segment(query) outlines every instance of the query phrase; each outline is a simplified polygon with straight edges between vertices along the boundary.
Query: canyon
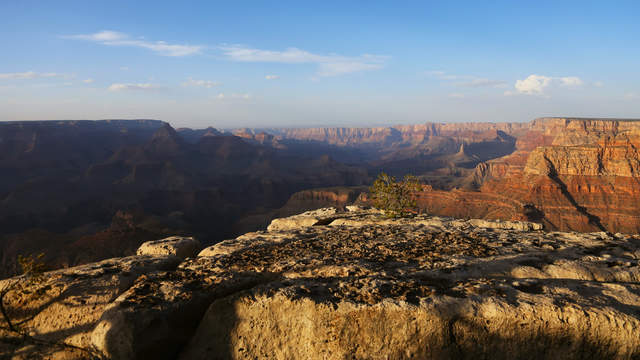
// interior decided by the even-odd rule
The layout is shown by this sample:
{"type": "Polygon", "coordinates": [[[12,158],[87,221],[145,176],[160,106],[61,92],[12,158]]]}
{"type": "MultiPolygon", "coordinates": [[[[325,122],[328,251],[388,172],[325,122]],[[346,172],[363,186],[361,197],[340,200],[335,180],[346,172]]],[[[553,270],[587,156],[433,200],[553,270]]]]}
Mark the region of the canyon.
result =
{"type": "Polygon", "coordinates": [[[18,274],[17,255],[44,253],[51,268],[67,267],[117,256],[133,255],[142,242],[171,235],[195,236],[207,245],[265,227],[274,219],[321,207],[368,203],[367,188],[381,171],[400,177],[407,173],[419,176],[425,190],[415,196],[422,213],[455,217],[531,221],[541,223],[546,230],[623,233],[638,233],[640,222],[637,145],[640,141],[640,119],[539,118],[527,123],[438,123],[372,128],[214,129],[173,129],[168,123],[152,120],[0,122],[0,256],[0,277],[18,274]]]}
{"type": "Polygon", "coordinates": [[[428,191],[421,195],[419,201],[426,210],[438,214],[460,217],[481,217],[491,219],[529,220],[542,222],[548,230],[597,231],[636,233],[640,230],[638,201],[639,181],[638,173],[639,159],[637,149],[640,138],[640,122],[632,120],[542,118],[531,122],[529,129],[518,137],[515,150],[512,154],[478,164],[467,187],[450,191],[428,191]]]}

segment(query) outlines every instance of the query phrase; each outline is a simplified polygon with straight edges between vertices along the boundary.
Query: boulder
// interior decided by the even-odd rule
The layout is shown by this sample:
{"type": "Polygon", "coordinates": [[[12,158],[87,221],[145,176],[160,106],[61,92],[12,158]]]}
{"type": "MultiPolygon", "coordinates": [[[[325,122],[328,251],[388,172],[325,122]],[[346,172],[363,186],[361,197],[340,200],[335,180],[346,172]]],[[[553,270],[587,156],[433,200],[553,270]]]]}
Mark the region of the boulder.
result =
{"type": "Polygon", "coordinates": [[[136,253],[138,255],[160,256],[165,255],[172,255],[184,260],[189,257],[195,257],[201,249],[201,245],[200,242],[192,237],[172,236],[163,239],[145,242],[139,247],[136,253]]]}
{"type": "Polygon", "coordinates": [[[274,219],[267,228],[268,231],[279,231],[300,229],[316,225],[327,225],[335,218],[335,214],[338,212],[336,208],[330,207],[332,208],[324,208],[305,212],[301,214],[283,218],[274,219]]]}
{"type": "Polygon", "coordinates": [[[280,243],[297,238],[299,234],[295,234],[286,232],[270,232],[260,231],[245,234],[233,239],[225,240],[203,249],[197,256],[201,257],[223,255],[227,255],[250,247],[273,243],[274,244],[280,243]]]}
{"type": "Polygon", "coordinates": [[[269,275],[245,271],[230,271],[231,267],[223,265],[219,257],[201,257],[183,262],[174,272],[155,273],[138,279],[135,284],[116,299],[106,308],[91,335],[91,347],[107,359],[175,359],[178,354],[193,334],[208,306],[215,300],[252,287],[262,282],[268,282],[269,275]]]}
{"type": "MultiPolygon", "coordinates": [[[[12,322],[28,333],[35,340],[17,341],[15,346],[5,350],[10,353],[22,354],[27,358],[41,358],[46,356],[76,359],[84,359],[92,356],[90,335],[106,308],[140,276],[160,271],[169,271],[175,269],[180,261],[175,256],[149,257],[133,257],[109,259],[96,263],[45,273],[41,280],[31,282],[21,277],[0,281],[0,289],[10,289],[5,296],[3,303],[12,322]],[[28,346],[34,342],[42,346],[36,347],[28,346]]],[[[18,335],[1,328],[0,337],[12,339],[18,335]]]]}

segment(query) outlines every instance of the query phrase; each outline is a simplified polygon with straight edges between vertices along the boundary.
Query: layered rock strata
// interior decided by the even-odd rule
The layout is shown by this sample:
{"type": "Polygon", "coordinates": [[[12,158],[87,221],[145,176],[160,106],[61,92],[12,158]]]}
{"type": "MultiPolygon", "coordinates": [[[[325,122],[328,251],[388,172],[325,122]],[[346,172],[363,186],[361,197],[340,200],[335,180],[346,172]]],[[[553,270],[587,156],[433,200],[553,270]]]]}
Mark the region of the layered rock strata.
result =
{"type": "MultiPolygon", "coordinates": [[[[198,255],[181,261],[173,254],[135,256],[45,274],[45,280],[7,293],[3,303],[10,317],[34,338],[48,340],[28,345],[16,340],[3,345],[4,354],[12,357],[87,358],[87,353],[113,359],[157,358],[162,359],[246,359],[263,358],[286,359],[398,359],[411,358],[448,359],[452,358],[539,359],[628,359],[640,357],[640,266],[640,237],[602,232],[585,234],[540,231],[540,224],[516,221],[461,220],[451,218],[420,216],[408,219],[385,219],[378,211],[352,207],[347,211],[324,209],[273,222],[269,230],[250,233],[203,249],[198,255]],[[85,350],[62,346],[69,343],[85,350]]],[[[20,279],[4,280],[2,286],[20,279]]]]}
{"type": "Polygon", "coordinates": [[[548,230],[603,231],[634,233],[640,232],[640,157],[637,150],[640,145],[640,120],[563,118],[541,118],[531,122],[527,131],[518,135],[515,150],[512,154],[479,164],[470,180],[475,186],[475,191],[459,189],[452,191],[426,191],[420,195],[419,203],[427,212],[459,217],[482,217],[490,219],[523,220],[541,221],[548,230]]]}

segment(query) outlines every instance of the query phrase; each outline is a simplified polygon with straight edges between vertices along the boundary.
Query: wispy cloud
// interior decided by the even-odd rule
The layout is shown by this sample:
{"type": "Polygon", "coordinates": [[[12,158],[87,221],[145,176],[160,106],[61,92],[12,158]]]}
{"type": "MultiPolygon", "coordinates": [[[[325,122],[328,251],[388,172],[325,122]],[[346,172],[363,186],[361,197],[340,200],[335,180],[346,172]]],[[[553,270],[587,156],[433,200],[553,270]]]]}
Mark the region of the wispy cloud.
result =
{"type": "Polygon", "coordinates": [[[188,80],[182,83],[182,86],[189,87],[199,87],[212,88],[212,87],[221,85],[221,83],[219,82],[208,80],[197,80],[190,77],[188,80]]]}
{"type": "Polygon", "coordinates": [[[247,93],[230,93],[232,94],[219,93],[219,94],[214,97],[219,100],[230,99],[241,99],[246,100],[251,99],[251,95],[247,93]]]}
{"type": "Polygon", "coordinates": [[[558,79],[561,81],[561,85],[564,86],[571,87],[582,86],[584,83],[580,78],[576,77],[562,77],[558,79]]]}
{"type": "Polygon", "coordinates": [[[290,64],[318,64],[318,76],[325,77],[335,76],[364,71],[381,69],[388,58],[387,56],[365,54],[354,57],[344,56],[335,54],[325,55],[317,54],[296,48],[289,48],[283,51],[273,50],[266,50],[250,48],[238,45],[220,47],[224,55],[231,60],[241,62],[266,62],[290,64]]]}
{"type": "Polygon", "coordinates": [[[162,87],[152,84],[148,83],[114,83],[108,87],[108,91],[117,91],[140,90],[157,90],[162,87]]]}
{"type": "Polygon", "coordinates": [[[444,71],[436,70],[438,71],[427,71],[425,74],[430,77],[435,78],[439,80],[453,83],[453,85],[460,87],[478,88],[483,87],[504,87],[507,83],[504,81],[478,77],[469,75],[461,75],[449,74],[444,71]]]}
{"type": "Polygon", "coordinates": [[[99,32],[91,34],[84,34],[65,36],[63,38],[89,41],[110,46],[125,46],[142,48],[150,50],[164,56],[170,56],[177,57],[200,54],[204,47],[200,45],[176,44],[171,44],[164,41],[149,41],[138,38],[134,38],[124,33],[108,30],[104,30],[99,32]]]}
{"type": "Polygon", "coordinates": [[[373,70],[377,70],[382,69],[383,65],[379,63],[366,63],[358,61],[353,61],[349,62],[342,62],[320,63],[320,71],[318,72],[318,76],[327,77],[335,76],[357,72],[364,71],[373,70]]]}
{"type": "Polygon", "coordinates": [[[0,79],[28,79],[51,78],[67,78],[71,76],[67,74],[56,73],[52,72],[42,73],[31,71],[26,72],[6,73],[0,73],[0,79]]]}
{"type": "Polygon", "coordinates": [[[82,80],[83,83],[89,84],[94,83],[94,79],[89,78],[87,79],[82,80]]]}
{"type": "Polygon", "coordinates": [[[468,81],[457,83],[454,85],[465,87],[470,87],[474,88],[483,87],[503,87],[508,83],[501,80],[495,80],[484,78],[476,78],[468,81]]]}
{"type": "Polygon", "coordinates": [[[584,81],[578,77],[571,76],[563,77],[554,77],[532,74],[526,78],[521,80],[516,80],[514,87],[516,91],[506,91],[504,95],[516,95],[518,94],[540,96],[546,96],[545,90],[554,84],[571,88],[576,88],[584,85],[584,81]]]}
{"type": "Polygon", "coordinates": [[[430,77],[436,78],[440,80],[450,81],[454,80],[469,79],[473,77],[468,76],[447,74],[445,71],[437,70],[433,70],[431,71],[426,71],[425,74],[430,77]]]}
{"type": "Polygon", "coordinates": [[[275,80],[280,78],[280,76],[276,75],[266,75],[265,78],[267,80],[275,80]]]}

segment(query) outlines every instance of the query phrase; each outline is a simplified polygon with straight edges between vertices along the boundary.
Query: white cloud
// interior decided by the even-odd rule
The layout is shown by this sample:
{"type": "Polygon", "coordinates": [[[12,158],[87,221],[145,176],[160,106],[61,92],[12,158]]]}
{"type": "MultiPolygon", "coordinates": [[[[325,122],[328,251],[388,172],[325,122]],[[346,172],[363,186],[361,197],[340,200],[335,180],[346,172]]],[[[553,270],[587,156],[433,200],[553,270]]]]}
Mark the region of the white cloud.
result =
{"type": "Polygon", "coordinates": [[[109,92],[110,91],[114,91],[135,90],[156,90],[160,88],[159,86],[153,84],[147,83],[136,83],[138,84],[130,83],[114,83],[108,87],[109,92]]]}
{"type": "Polygon", "coordinates": [[[197,80],[190,77],[187,81],[183,82],[182,86],[188,87],[186,86],[200,87],[211,88],[215,86],[221,85],[221,83],[215,81],[205,80],[197,80]]]}
{"type": "Polygon", "coordinates": [[[94,79],[89,78],[87,79],[82,80],[82,82],[87,83],[85,84],[89,84],[94,83],[94,79]]]}
{"type": "Polygon", "coordinates": [[[66,77],[70,76],[66,74],[55,73],[51,72],[45,73],[40,73],[32,71],[26,71],[28,72],[8,73],[0,73],[0,79],[32,79],[43,78],[66,77]]]}
{"type": "Polygon", "coordinates": [[[545,76],[532,74],[523,80],[517,80],[515,84],[515,88],[518,93],[530,95],[543,95],[545,88],[551,84],[552,78],[545,76]]]}
{"type": "Polygon", "coordinates": [[[201,53],[203,46],[197,45],[174,44],[170,44],[164,41],[149,41],[132,38],[128,35],[120,32],[105,30],[92,34],[85,34],[66,36],[64,38],[90,41],[105,45],[114,46],[127,46],[144,48],[165,56],[172,56],[176,57],[192,55],[201,53]]]}
{"type": "Polygon", "coordinates": [[[70,36],[70,38],[74,38],[93,41],[100,42],[115,41],[127,39],[128,37],[126,34],[118,32],[105,30],[97,33],[85,35],[78,35],[70,36]]]}
{"type": "Polygon", "coordinates": [[[295,48],[289,48],[283,51],[265,50],[249,48],[243,46],[236,45],[232,46],[224,46],[220,48],[225,56],[234,61],[243,62],[267,62],[291,64],[317,64],[319,68],[318,75],[324,77],[334,76],[363,71],[380,69],[384,67],[384,63],[387,57],[377,55],[365,54],[355,57],[351,57],[333,54],[327,55],[316,54],[303,50],[295,48]]]}
{"type": "Polygon", "coordinates": [[[561,81],[561,85],[564,86],[571,87],[582,86],[584,83],[580,78],[576,77],[562,77],[558,79],[561,81]]]}
{"type": "Polygon", "coordinates": [[[219,93],[219,94],[215,96],[215,98],[220,100],[229,99],[240,99],[247,100],[251,98],[251,95],[247,93],[233,93],[229,94],[219,93]]]}
{"type": "Polygon", "coordinates": [[[566,87],[575,88],[584,85],[584,81],[578,77],[571,76],[567,77],[552,77],[533,74],[522,80],[517,80],[515,84],[515,92],[507,91],[504,95],[510,95],[521,94],[530,95],[545,96],[545,89],[546,89],[555,84],[566,87]]]}
{"type": "Polygon", "coordinates": [[[266,75],[265,78],[267,80],[273,80],[278,79],[281,77],[277,75],[266,75]]]}

